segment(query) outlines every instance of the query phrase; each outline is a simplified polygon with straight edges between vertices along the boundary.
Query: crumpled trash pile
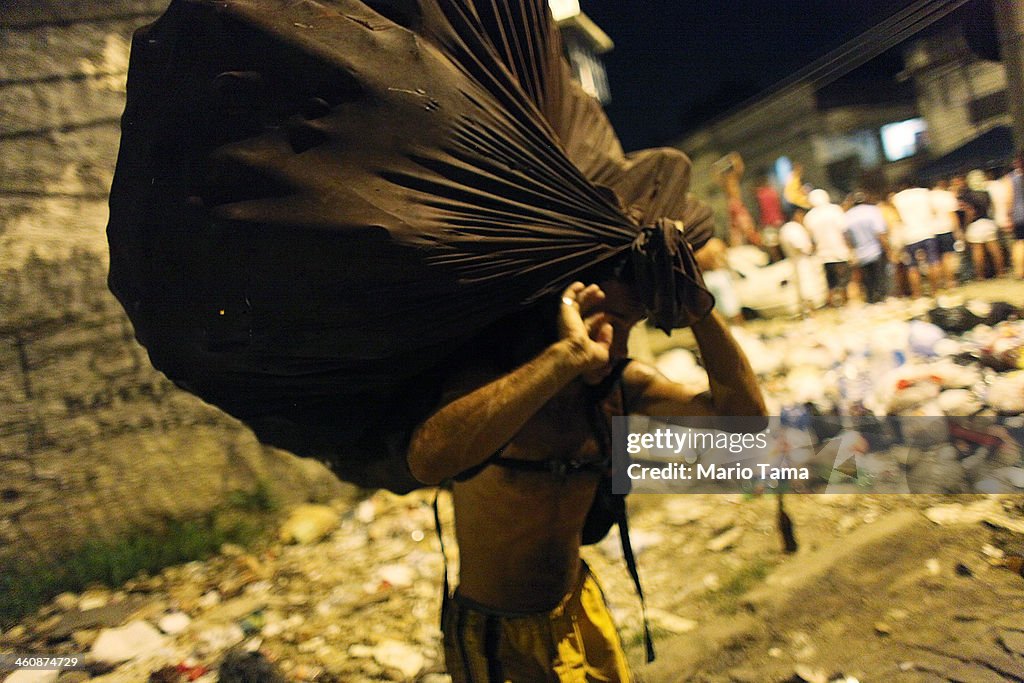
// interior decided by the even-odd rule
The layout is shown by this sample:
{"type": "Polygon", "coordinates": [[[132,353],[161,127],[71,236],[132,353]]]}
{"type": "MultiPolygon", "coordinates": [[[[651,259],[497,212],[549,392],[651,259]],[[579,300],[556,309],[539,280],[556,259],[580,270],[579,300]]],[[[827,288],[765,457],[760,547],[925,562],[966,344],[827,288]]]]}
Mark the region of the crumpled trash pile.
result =
{"type": "MultiPolygon", "coordinates": [[[[1020,445],[1024,438],[1024,327],[1021,310],[1005,302],[940,300],[890,300],[880,304],[845,309],[835,320],[822,316],[800,321],[773,336],[759,335],[747,328],[732,329],[760,380],[770,416],[835,416],[852,431],[862,419],[897,417],[900,444],[913,443],[913,455],[894,459],[891,453],[864,453],[858,456],[858,469],[871,468],[875,481],[882,470],[912,490],[939,493],[975,492],[998,493],[1024,490],[1024,462],[1020,445]],[[930,416],[946,419],[932,420],[901,419],[930,416]],[[913,433],[922,429],[929,432],[926,440],[913,433]]],[[[695,355],[686,349],[674,349],[658,357],[656,365],[663,374],[695,391],[707,390],[708,380],[695,355]]]]}
{"type": "MultiPolygon", "coordinates": [[[[1009,304],[972,301],[960,305],[940,299],[937,306],[923,299],[912,302],[892,299],[882,304],[847,310],[843,321],[824,324],[816,318],[800,321],[778,336],[764,337],[739,326],[732,331],[762,383],[770,415],[795,405],[812,404],[819,414],[932,415],[972,415],[986,411],[994,415],[1024,414],[1024,324],[1020,310],[1009,304]]],[[[698,392],[708,389],[707,377],[693,352],[678,347],[658,356],[656,367],[667,376],[698,392]]]]}

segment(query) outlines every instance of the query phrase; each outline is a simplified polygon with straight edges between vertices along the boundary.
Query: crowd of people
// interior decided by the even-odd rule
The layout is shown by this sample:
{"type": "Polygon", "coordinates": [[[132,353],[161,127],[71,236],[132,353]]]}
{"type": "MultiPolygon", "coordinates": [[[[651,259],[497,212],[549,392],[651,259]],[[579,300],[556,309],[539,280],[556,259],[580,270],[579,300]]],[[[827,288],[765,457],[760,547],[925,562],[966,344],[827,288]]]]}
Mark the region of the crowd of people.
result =
{"type": "MultiPolygon", "coordinates": [[[[760,219],[755,222],[742,205],[737,182],[722,182],[729,199],[730,228],[728,238],[731,247],[750,243],[764,250],[772,261],[816,257],[823,267],[831,306],[841,306],[854,296],[873,304],[887,297],[933,295],[967,281],[1004,277],[1024,278],[1024,151],[1015,156],[1011,165],[959,173],[927,183],[908,178],[889,190],[868,182],[837,202],[826,190],[805,183],[802,166],[797,162],[779,192],[771,176],[761,173],[754,192],[760,219]]],[[[735,180],[743,173],[740,157],[735,153],[724,158],[718,172],[723,180],[735,180]]]]}

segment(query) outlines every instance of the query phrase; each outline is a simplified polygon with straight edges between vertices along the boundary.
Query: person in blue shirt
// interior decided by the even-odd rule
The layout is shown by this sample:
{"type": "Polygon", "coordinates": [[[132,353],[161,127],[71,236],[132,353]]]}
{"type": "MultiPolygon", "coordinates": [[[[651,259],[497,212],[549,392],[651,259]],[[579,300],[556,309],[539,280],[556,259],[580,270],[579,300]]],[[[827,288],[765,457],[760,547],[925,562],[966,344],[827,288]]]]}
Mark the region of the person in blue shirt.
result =
{"type": "Polygon", "coordinates": [[[1010,218],[1013,229],[1014,243],[1012,249],[1012,253],[1015,273],[1018,278],[1024,278],[1024,151],[1019,151],[1014,160],[1014,170],[1009,176],[1012,189],[1012,200],[1010,208],[1010,218]]]}
{"type": "Polygon", "coordinates": [[[846,212],[847,224],[846,236],[853,249],[853,258],[863,286],[868,303],[876,303],[885,299],[888,293],[888,280],[885,267],[888,262],[887,225],[881,210],[862,192],[856,192],[853,197],[853,206],[846,212]]]}

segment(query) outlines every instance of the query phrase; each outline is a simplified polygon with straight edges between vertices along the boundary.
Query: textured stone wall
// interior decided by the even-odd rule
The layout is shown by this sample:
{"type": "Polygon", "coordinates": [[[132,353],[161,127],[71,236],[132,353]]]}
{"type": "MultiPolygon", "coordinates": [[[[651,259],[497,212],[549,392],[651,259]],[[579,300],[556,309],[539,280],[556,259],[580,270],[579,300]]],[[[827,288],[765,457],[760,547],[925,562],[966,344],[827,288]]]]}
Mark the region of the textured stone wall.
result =
{"type": "Polygon", "coordinates": [[[106,287],[106,247],[107,195],[115,163],[131,33],[165,9],[162,1],[16,0],[0,4],[0,554],[47,556],[91,538],[115,538],[119,532],[163,518],[197,515],[221,503],[229,491],[250,491],[265,481],[281,503],[342,495],[347,491],[324,467],[260,445],[242,425],[175,387],[150,367],[145,351],[134,341],[131,325],[106,287]]]}

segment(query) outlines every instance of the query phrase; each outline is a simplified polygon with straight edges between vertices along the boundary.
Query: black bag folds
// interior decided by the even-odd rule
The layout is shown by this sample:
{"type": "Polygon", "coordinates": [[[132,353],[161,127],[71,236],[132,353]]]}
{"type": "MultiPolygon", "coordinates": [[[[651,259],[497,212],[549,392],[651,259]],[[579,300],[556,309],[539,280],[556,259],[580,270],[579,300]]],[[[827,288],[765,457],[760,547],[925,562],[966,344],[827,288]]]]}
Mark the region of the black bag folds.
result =
{"type": "Polygon", "coordinates": [[[417,485],[403,465],[408,430],[432,408],[447,368],[484,327],[565,287],[613,258],[632,258],[653,320],[666,331],[706,315],[713,304],[691,255],[711,234],[710,210],[688,194],[690,162],[676,149],[624,154],[600,106],[571,81],[545,1],[455,0],[226,0],[174,0],[164,16],[134,35],[120,149],[110,200],[110,288],[122,303],[154,365],[177,384],[249,424],[262,441],[329,463],[342,479],[404,491],[417,485]]]}

